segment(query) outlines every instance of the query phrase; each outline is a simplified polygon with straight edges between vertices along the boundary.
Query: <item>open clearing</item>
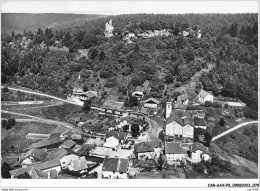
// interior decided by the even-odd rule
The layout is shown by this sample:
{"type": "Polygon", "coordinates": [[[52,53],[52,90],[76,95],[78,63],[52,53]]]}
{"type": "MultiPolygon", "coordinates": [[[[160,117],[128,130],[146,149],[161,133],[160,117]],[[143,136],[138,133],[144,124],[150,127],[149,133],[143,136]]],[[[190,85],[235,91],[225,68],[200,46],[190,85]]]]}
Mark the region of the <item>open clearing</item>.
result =
{"type": "Polygon", "coordinates": [[[17,122],[15,126],[8,130],[1,128],[1,151],[3,156],[9,152],[16,153],[24,152],[21,150],[24,149],[31,145],[32,143],[39,142],[39,140],[26,139],[26,135],[29,133],[33,133],[46,134],[53,130],[57,125],[46,124],[35,122],[17,122]],[[13,144],[14,149],[12,151],[11,147],[13,144]]]}

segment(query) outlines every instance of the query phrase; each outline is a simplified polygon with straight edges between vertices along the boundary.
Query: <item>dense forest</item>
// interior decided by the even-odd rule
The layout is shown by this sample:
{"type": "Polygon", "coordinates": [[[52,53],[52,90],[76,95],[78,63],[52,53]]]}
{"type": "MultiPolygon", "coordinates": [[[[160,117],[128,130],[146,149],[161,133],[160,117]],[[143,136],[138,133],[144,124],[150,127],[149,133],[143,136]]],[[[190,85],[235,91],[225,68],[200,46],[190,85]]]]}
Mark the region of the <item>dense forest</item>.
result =
{"type": "Polygon", "coordinates": [[[117,86],[119,93],[126,94],[127,88],[141,85],[148,79],[151,86],[151,96],[160,98],[165,84],[173,84],[180,85],[190,80],[195,73],[211,65],[215,67],[208,72],[204,72],[199,79],[205,90],[213,92],[215,96],[220,95],[227,97],[239,99],[247,104],[248,108],[246,108],[247,115],[253,118],[257,118],[258,103],[257,99],[258,85],[258,29],[257,14],[195,14],[173,15],[137,14],[133,15],[121,15],[98,18],[61,28],[40,28],[35,31],[25,31],[21,33],[2,34],[2,83],[12,83],[65,97],[72,89],[69,83],[76,75],[81,74],[87,79],[89,70],[93,71],[96,81],[102,79],[106,81],[105,86],[110,88],[117,86]],[[155,36],[147,39],[141,38],[135,39],[133,43],[126,43],[122,40],[122,36],[129,32],[137,34],[150,30],[160,30],[165,29],[170,30],[171,36],[155,36]],[[113,23],[114,29],[112,38],[104,38],[105,23],[111,19],[113,23]],[[193,35],[183,36],[181,32],[186,29],[201,30],[203,35],[200,39],[193,35]],[[89,49],[88,56],[78,57],[77,49],[89,49]],[[69,52],[51,49],[52,46],[65,46],[69,48],[69,52]],[[26,48],[19,43],[24,37],[31,40],[26,48]],[[130,79],[130,81],[122,81],[122,79],[130,79]],[[46,45],[43,49],[42,42],[46,45]]]}
{"type": "Polygon", "coordinates": [[[96,15],[76,14],[72,14],[50,13],[46,14],[20,13],[1,13],[1,24],[2,32],[5,31],[9,31],[13,30],[16,31],[33,30],[37,30],[40,26],[40,28],[51,27],[57,27],[61,25],[66,25],[66,23],[71,22],[79,22],[79,21],[98,17],[101,15],[96,15]]]}

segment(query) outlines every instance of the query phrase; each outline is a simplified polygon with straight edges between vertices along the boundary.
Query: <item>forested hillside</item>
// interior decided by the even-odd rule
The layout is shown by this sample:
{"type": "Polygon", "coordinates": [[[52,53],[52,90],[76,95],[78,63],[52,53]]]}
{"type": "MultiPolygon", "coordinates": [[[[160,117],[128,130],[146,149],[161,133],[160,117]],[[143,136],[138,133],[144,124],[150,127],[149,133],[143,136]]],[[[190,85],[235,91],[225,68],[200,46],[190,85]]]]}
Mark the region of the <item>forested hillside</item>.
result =
{"type": "Polygon", "coordinates": [[[89,19],[98,17],[99,15],[74,14],[60,14],[54,13],[42,14],[22,13],[2,13],[1,16],[1,25],[2,31],[8,31],[13,30],[18,31],[22,31],[26,30],[27,31],[32,30],[30,31],[37,30],[40,26],[41,28],[50,27],[57,27],[71,21],[76,21],[89,19]]]}
{"type": "MultiPolygon", "coordinates": [[[[105,17],[79,23],[64,29],[43,28],[34,33],[28,31],[21,34],[2,35],[2,83],[13,83],[65,97],[72,89],[71,83],[79,74],[83,74],[83,80],[89,81],[89,70],[94,73],[91,80],[97,82],[104,81],[105,87],[118,87],[118,94],[125,95],[128,87],[142,85],[145,80],[149,80],[151,87],[150,95],[158,98],[163,97],[164,84],[172,84],[178,86],[190,80],[195,73],[210,65],[214,67],[209,73],[203,73],[200,78],[204,89],[213,92],[215,96],[220,95],[233,98],[238,98],[247,104],[249,108],[246,109],[247,115],[253,118],[257,118],[258,64],[258,31],[257,14],[199,14],[167,15],[138,14],[134,15],[122,15],[105,17]],[[124,42],[121,37],[130,32],[136,34],[151,30],[160,30],[167,29],[172,34],[168,36],[157,36],[145,39],[141,38],[136,39],[131,43],[124,42]],[[104,37],[105,23],[112,18],[114,28],[113,35],[110,39],[104,37]],[[202,31],[202,38],[193,35],[183,36],[181,32],[187,28],[202,31]],[[19,44],[23,36],[32,40],[26,48],[19,44]],[[88,56],[78,57],[77,49],[89,49],[88,56]],[[53,50],[52,48],[59,41],[59,47],[65,46],[69,48],[69,52],[58,50],[53,50]],[[46,46],[41,46],[43,41],[46,46]]],[[[98,88],[102,90],[100,83],[98,88]]]]}

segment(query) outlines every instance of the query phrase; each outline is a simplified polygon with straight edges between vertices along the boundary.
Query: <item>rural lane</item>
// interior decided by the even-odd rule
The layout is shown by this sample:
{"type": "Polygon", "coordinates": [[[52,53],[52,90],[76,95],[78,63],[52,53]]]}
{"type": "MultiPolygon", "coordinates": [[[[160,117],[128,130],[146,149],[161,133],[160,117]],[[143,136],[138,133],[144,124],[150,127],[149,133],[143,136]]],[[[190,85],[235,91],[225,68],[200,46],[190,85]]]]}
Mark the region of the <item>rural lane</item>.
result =
{"type": "MultiPolygon", "coordinates": [[[[15,88],[9,87],[7,88],[14,91],[18,91],[31,94],[42,96],[54,99],[71,104],[79,106],[82,106],[82,104],[77,103],[70,101],[54,96],[53,96],[46,94],[33,91],[25,90],[19,88],[15,88]]],[[[157,122],[147,117],[145,117],[146,121],[148,122],[150,127],[149,130],[149,136],[151,140],[157,140],[158,136],[158,130],[159,128],[157,122]]],[[[43,120],[43,119],[39,118],[33,116],[29,116],[25,114],[15,113],[13,111],[13,114],[22,115],[36,119],[43,120]]],[[[104,109],[97,107],[95,107],[91,106],[91,109],[102,111],[104,110],[104,109]]],[[[1,86],[1,88],[7,87],[5,86],[1,86]]],[[[137,117],[136,115],[131,114],[132,116],[136,116],[137,117]]],[[[54,120],[49,120],[52,121],[54,122],[54,120]]],[[[62,123],[64,122],[60,122],[58,123],[62,123]]],[[[44,119],[45,120],[47,120],[48,119],[44,119]]],[[[5,112],[7,112],[6,110],[5,112]]],[[[9,113],[11,113],[10,111],[9,113]]],[[[66,124],[65,122],[64,124],[66,124]]],[[[71,125],[70,123],[69,125],[71,125]]]]}
{"type": "Polygon", "coordinates": [[[230,133],[237,129],[238,129],[249,124],[258,123],[258,121],[252,121],[248,122],[245,122],[238,125],[220,134],[212,138],[212,142],[230,133]]]}

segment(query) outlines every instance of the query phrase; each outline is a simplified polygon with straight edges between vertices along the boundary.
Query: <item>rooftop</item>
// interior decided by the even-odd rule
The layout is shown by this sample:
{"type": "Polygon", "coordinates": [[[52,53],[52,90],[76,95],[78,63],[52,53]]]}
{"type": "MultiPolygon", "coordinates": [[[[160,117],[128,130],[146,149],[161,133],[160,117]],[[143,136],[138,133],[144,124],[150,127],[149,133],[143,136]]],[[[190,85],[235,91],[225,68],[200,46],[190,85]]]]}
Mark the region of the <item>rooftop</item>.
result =
{"type": "Polygon", "coordinates": [[[68,148],[60,148],[56,150],[55,150],[49,154],[48,159],[51,160],[56,159],[60,159],[64,156],[68,154],[72,154],[77,155],[74,151],[68,148]]]}
{"type": "Polygon", "coordinates": [[[195,142],[197,143],[194,143],[190,146],[191,150],[191,152],[197,152],[195,151],[200,150],[207,154],[211,155],[211,153],[208,148],[209,147],[204,146],[203,144],[199,143],[195,142]]]}
{"type": "Polygon", "coordinates": [[[187,154],[187,152],[182,149],[180,143],[166,143],[165,146],[165,154],[187,154]]]}
{"type": "Polygon", "coordinates": [[[113,131],[108,131],[110,132],[106,132],[105,137],[106,138],[112,137],[112,136],[119,140],[124,140],[126,138],[127,134],[125,132],[113,131]]]}
{"type": "Polygon", "coordinates": [[[22,161],[30,156],[31,156],[41,161],[45,161],[47,158],[48,153],[45,152],[36,148],[32,149],[28,151],[21,156],[20,161],[22,161]]]}
{"type": "Polygon", "coordinates": [[[160,147],[160,142],[158,141],[151,141],[147,142],[144,142],[138,143],[134,145],[134,151],[138,153],[149,152],[153,152],[154,150],[154,148],[156,148],[160,147]]]}
{"type": "Polygon", "coordinates": [[[102,170],[103,171],[119,172],[126,173],[127,171],[127,169],[129,165],[129,159],[123,158],[114,158],[106,157],[104,160],[102,170]]]}

